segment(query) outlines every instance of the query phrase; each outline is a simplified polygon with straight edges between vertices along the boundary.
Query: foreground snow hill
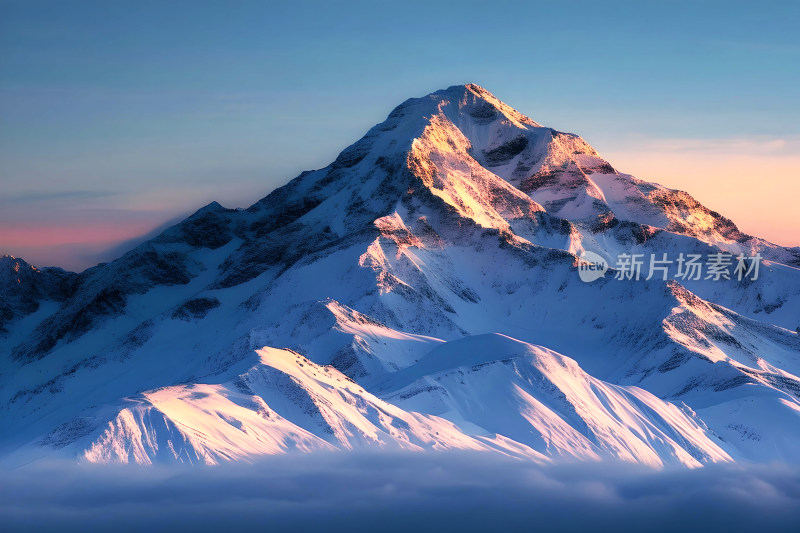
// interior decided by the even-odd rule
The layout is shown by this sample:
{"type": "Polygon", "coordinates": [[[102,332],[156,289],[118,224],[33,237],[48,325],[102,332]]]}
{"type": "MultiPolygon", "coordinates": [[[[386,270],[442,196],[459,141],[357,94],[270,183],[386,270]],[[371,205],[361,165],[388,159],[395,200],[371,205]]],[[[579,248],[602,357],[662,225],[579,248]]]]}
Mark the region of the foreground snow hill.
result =
{"type": "Polygon", "coordinates": [[[99,462],[179,462],[211,464],[291,451],[374,448],[479,450],[542,462],[612,458],[655,466],[735,461],[800,461],[800,267],[800,253],[741,233],[733,223],[684,194],[620,173],[580,137],[541,126],[477,86],[465,84],[406,101],[327,167],[303,174],[243,211],[212,204],[116,260],[75,275],[59,269],[37,269],[12,256],[0,259],[0,283],[4,296],[0,314],[0,462],[13,466],[56,456],[99,462]],[[765,258],[758,280],[613,280],[613,271],[590,284],[579,280],[578,257],[584,250],[597,253],[613,264],[618,253],[759,253],[765,258]]]}

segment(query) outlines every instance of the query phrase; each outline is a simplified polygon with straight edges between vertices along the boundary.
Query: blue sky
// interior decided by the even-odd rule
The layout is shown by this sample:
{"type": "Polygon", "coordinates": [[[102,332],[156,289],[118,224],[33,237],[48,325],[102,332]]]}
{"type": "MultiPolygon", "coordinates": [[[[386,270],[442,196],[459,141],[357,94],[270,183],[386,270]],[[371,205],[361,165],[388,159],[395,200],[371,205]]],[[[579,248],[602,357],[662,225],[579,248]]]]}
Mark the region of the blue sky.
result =
{"type": "Polygon", "coordinates": [[[103,250],[217,199],[227,206],[246,206],[305,169],[324,166],[403,100],[457,83],[476,82],[533,119],[557,129],[579,133],[623,171],[689,191],[748,230],[784,244],[800,245],[800,227],[786,198],[800,193],[800,7],[790,2],[250,2],[168,1],[56,2],[0,0],[0,252],[28,257],[36,263],[82,268],[109,254],[103,250]],[[778,210],[770,201],[777,195],[787,204],[778,210]]]}

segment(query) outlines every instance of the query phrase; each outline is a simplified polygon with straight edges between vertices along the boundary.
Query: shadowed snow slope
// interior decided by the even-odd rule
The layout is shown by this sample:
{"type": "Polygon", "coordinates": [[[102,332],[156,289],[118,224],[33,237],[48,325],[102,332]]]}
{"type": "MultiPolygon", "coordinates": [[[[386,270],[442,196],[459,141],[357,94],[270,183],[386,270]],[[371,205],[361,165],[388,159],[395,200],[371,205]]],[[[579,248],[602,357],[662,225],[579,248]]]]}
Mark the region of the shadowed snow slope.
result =
{"type": "Polygon", "coordinates": [[[243,211],[213,203],[117,260],[74,275],[58,269],[36,269],[14,257],[0,260],[0,284],[5,296],[0,309],[0,461],[13,466],[55,455],[100,462],[160,462],[217,463],[285,452],[366,447],[483,450],[541,461],[613,457],[654,466],[675,463],[691,466],[720,461],[800,460],[800,286],[800,252],[742,234],[730,220],[703,207],[688,195],[620,173],[580,137],[537,124],[476,85],[459,85],[404,102],[325,168],[304,173],[243,211]],[[618,253],[662,254],[759,253],[765,258],[758,280],[616,281],[611,276],[586,284],[577,277],[577,256],[585,250],[602,255],[613,265],[618,253]]]}

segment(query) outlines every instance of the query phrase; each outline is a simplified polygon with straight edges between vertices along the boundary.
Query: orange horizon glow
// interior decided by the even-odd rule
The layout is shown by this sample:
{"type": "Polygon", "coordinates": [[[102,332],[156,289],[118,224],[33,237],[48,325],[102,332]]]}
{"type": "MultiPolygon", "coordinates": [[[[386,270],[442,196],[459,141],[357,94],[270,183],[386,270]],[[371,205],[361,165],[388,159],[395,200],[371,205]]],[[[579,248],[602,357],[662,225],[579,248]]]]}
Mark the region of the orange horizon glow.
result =
{"type": "Polygon", "coordinates": [[[684,139],[635,141],[626,146],[603,151],[602,155],[620,172],[631,174],[640,179],[687,192],[708,208],[732,220],[743,232],[783,246],[800,246],[800,217],[797,212],[800,195],[800,139],[756,139],[684,139]]]}
{"type": "Polygon", "coordinates": [[[159,223],[142,223],[138,224],[122,223],[116,225],[112,224],[80,224],[52,226],[25,226],[12,228],[4,230],[2,239],[4,248],[25,247],[41,247],[71,245],[111,245],[141,236],[157,227],[159,223]]]}

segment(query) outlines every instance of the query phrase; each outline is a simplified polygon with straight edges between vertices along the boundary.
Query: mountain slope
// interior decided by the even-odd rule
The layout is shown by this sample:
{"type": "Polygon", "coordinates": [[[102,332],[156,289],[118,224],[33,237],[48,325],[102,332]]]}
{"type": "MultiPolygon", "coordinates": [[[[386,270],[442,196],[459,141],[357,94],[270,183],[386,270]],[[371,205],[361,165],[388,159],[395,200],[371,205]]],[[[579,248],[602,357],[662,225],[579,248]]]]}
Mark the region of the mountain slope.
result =
{"type": "Polygon", "coordinates": [[[425,407],[425,411],[505,435],[547,455],[595,459],[606,456],[660,467],[666,462],[698,466],[702,463],[730,460],[730,456],[720,447],[721,441],[676,407],[638,388],[609,385],[588,375],[572,360],[554,352],[501,335],[493,334],[466,338],[450,342],[433,350],[413,366],[391,375],[375,387],[384,397],[402,406],[425,407]]]}
{"type": "MultiPolygon", "coordinates": [[[[457,448],[461,449],[492,450],[491,441],[484,442],[466,436],[453,425],[436,417],[405,412],[374,397],[334,369],[315,365],[295,352],[265,348],[259,351],[260,362],[234,379],[220,384],[197,384],[173,386],[143,393],[140,398],[129,400],[113,419],[71,447],[92,462],[135,462],[145,464],[160,461],[215,464],[221,461],[253,459],[259,455],[285,452],[291,450],[303,451],[349,449],[359,445],[388,446],[419,450],[457,448]]],[[[538,460],[545,458],[529,451],[524,456],[538,460]]],[[[63,430],[48,438],[48,443],[57,441],[63,430]]]]}
{"type": "MultiPolygon", "coordinates": [[[[729,460],[800,460],[800,340],[791,330],[800,310],[799,252],[739,234],[733,225],[680,193],[619,173],[579,137],[541,126],[475,85],[465,84],[406,101],[325,168],[304,173],[245,210],[230,210],[213,203],[117,260],[77,274],[52,274],[67,291],[27,289],[11,300],[0,352],[0,423],[5,429],[0,451],[12,464],[60,452],[100,461],[161,461],[218,462],[295,449],[350,448],[365,445],[491,449],[518,456],[596,458],[607,454],[653,465],[729,460]],[[620,253],[707,253],[721,251],[765,256],[759,280],[613,280],[614,257],[620,253]],[[606,258],[613,267],[605,278],[586,284],[577,275],[578,255],[588,249],[606,258]],[[448,379],[447,387],[426,392],[420,404],[406,403],[402,389],[448,379]],[[478,366],[463,390],[454,368],[478,366]],[[276,356],[283,347],[300,354],[296,368],[276,356]],[[317,378],[338,371],[357,385],[317,378]],[[262,410],[280,415],[267,420],[262,410]]],[[[13,286],[11,270],[6,269],[3,287],[13,286]]]]}

